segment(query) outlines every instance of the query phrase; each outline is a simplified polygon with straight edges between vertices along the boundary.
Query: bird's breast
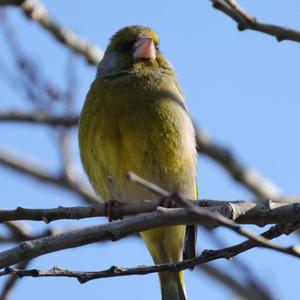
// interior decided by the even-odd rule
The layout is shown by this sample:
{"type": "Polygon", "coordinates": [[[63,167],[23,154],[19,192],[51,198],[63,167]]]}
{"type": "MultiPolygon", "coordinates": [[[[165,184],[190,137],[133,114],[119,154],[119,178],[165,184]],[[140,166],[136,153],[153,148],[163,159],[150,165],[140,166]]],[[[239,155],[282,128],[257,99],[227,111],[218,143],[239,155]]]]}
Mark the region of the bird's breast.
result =
{"type": "Polygon", "coordinates": [[[141,194],[148,198],[153,196],[140,187],[135,186],[128,181],[127,173],[131,171],[146,179],[156,183],[169,190],[181,192],[187,194],[191,189],[190,185],[194,185],[196,166],[196,159],[194,129],[185,108],[181,94],[177,91],[175,85],[162,85],[158,88],[154,83],[140,86],[136,82],[127,83],[125,86],[95,82],[88,95],[80,121],[80,144],[82,160],[87,173],[95,188],[104,198],[114,198],[125,201],[134,201],[141,200],[141,194]]]}

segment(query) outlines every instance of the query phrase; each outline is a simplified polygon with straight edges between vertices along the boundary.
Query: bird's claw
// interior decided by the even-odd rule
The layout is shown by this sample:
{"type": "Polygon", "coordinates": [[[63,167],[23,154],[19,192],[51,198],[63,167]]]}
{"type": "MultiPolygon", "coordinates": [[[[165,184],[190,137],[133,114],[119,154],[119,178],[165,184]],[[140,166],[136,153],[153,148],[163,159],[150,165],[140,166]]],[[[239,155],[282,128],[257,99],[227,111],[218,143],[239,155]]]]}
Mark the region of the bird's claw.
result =
{"type": "Polygon", "coordinates": [[[112,222],[114,220],[122,219],[123,218],[121,210],[121,202],[120,202],[117,200],[110,200],[106,202],[105,201],[104,212],[105,216],[108,218],[109,222],[112,222]]]}
{"type": "Polygon", "coordinates": [[[164,197],[160,199],[159,200],[159,206],[161,206],[167,208],[176,208],[177,206],[176,207],[176,202],[175,200],[171,198],[164,197]]]}

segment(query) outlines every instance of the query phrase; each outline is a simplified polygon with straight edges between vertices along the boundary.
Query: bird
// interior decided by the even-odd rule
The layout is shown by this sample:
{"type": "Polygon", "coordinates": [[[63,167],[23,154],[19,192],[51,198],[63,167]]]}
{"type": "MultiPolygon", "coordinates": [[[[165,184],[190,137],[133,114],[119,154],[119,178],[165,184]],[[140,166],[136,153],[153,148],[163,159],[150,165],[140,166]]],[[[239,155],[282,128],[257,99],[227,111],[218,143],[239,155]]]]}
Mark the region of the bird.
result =
{"type": "MultiPolygon", "coordinates": [[[[197,199],[197,185],[196,181],[197,165],[197,157],[195,137],[195,131],[180,87],[174,69],[161,52],[159,36],[150,28],[138,25],[123,27],[113,35],[98,66],[96,76],[87,94],[79,120],[79,144],[81,160],[89,181],[98,195],[109,204],[108,214],[111,214],[116,203],[110,202],[117,200],[121,202],[134,203],[146,200],[160,201],[159,196],[144,188],[129,181],[127,176],[129,172],[133,172],[146,180],[156,184],[168,191],[178,193],[182,196],[191,199],[197,199]]],[[[149,250],[155,264],[174,263],[195,255],[196,231],[194,226],[179,225],[162,227],[141,232],[141,236],[149,250]]],[[[187,300],[183,271],[171,272],[159,272],[162,300],[187,300]]],[[[174,42],[181,43],[179,38],[174,42]]]]}

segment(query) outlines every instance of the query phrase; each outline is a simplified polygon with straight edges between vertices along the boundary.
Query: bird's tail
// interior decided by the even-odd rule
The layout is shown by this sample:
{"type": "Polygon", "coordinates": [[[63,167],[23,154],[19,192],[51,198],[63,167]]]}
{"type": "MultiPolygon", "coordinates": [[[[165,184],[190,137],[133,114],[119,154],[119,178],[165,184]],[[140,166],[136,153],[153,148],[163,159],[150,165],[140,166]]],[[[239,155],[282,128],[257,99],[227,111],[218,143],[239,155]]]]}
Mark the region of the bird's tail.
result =
{"type": "Polygon", "coordinates": [[[186,295],[184,281],[184,276],[183,271],[179,271],[181,272],[163,272],[159,273],[161,288],[162,296],[162,300],[186,300],[186,295]]]}

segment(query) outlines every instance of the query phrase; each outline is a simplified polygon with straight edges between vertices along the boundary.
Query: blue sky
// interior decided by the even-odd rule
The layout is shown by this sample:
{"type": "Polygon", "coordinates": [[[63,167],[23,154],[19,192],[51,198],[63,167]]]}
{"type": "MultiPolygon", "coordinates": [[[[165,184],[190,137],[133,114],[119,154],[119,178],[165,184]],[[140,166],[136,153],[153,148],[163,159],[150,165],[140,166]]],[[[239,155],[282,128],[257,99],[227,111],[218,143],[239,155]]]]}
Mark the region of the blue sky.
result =
{"type": "MultiPolygon", "coordinates": [[[[300,166],[298,159],[300,151],[299,128],[299,72],[300,68],[299,51],[300,44],[289,42],[277,43],[274,38],[255,32],[239,32],[232,20],[212,8],[209,0],[177,1],[152,1],[146,5],[135,0],[124,2],[112,0],[103,2],[95,1],[53,1],[44,2],[53,16],[62,24],[90,40],[104,49],[110,36],[125,25],[140,24],[152,27],[160,35],[162,51],[175,68],[193,118],[218,141],[234,150],[235,154],[248,166],[257,170],[272,180],[286,194],[299,194],[300,166]]],[[[42,293],[44,300],[56,298],[89,299],[159,299],[159,288],[156,274],[94,281],[82,286],[72,279],[22,279],[10,299],[39,299],[42,293]]],[[[132,238],[112,243],[97,244],[51,254],[32,261],[31,267],[50,268],[55,265],[76,270],[100,270],[114,265],[133,266],[153,263],[141,241],[132,238]]],[[[8,14],[11,23],[15,28],[23,51],[32,58],[47,77],[62,87],[66,86],[66,66],[71,53],[56,42],[50,35],[28,20],[16,9],[9,9],[8,14]]],[[[0,167],[0,205],[9,209],[18,206],[31,207],[48,207],[75,205],[79,203],[78,199],[69,193],[43,185],[0,167]]],[[[297,276],[300,264],[298,260],[266,250],[256,249],[240,255],[239,259],[248,265],[261,282],[272,288],[278,299],[297,299],[299,292],[297,276]]],[[[0,147],[29,157],[54,171],[60,163],[51,131],[44,126],[0,124],[0,147]]],[[[215,163],[204,157],[200,157],[198,183],[201,198],[227,199],[251,199],[252,195],[231,180],[229,176],[215,163]]],[[[300,29],[300,3],[296,0],[282,1],[239,1],[246,9],[260,20],[300,29]]],[[[189,299],[209,299],[224,300],[234,298],[230,291],[202,274],[195,271],[186,274],[189,299]]],[[[88,88],[95,75],[95,66],[88,66],[81,57],[75,62],[78,85],[76,89],[76,111],[80,111],[88,88]]],[[[0,71],[0,110],[18,108],[30,111],[30,106],[17,91],[6,84],[0,71]]],[[[0,29],[0,62],[4,61],[12,69],[11,56],[0,29]]],[[[217,229],[218,235],[227,246],[241,241],[241,238],[222,229],[217,229]]],[[[199,250],[216,247],[204,231],[200,231],[198,242],[199,250]]],[[[68,227],[105,221],[98,219],[78,222],[55,222],[51,227],[68,227]]],[[[216,263],[234,276],[240,276],[233,263],[220,261],[216,263]]],[[[78,172],[82,172],[78,156],[76,136],[74,131],[73,156],[78,166],[78,172]]],[[[295,237],[282,237],[276,241],[286,245],[298,243],[295,237]]],[[[28,223],[33,229],[38,231],[46,226],[35,223],[28,223]]],[[[258,233],[263,229],[250,227],[258,233]]]]}

